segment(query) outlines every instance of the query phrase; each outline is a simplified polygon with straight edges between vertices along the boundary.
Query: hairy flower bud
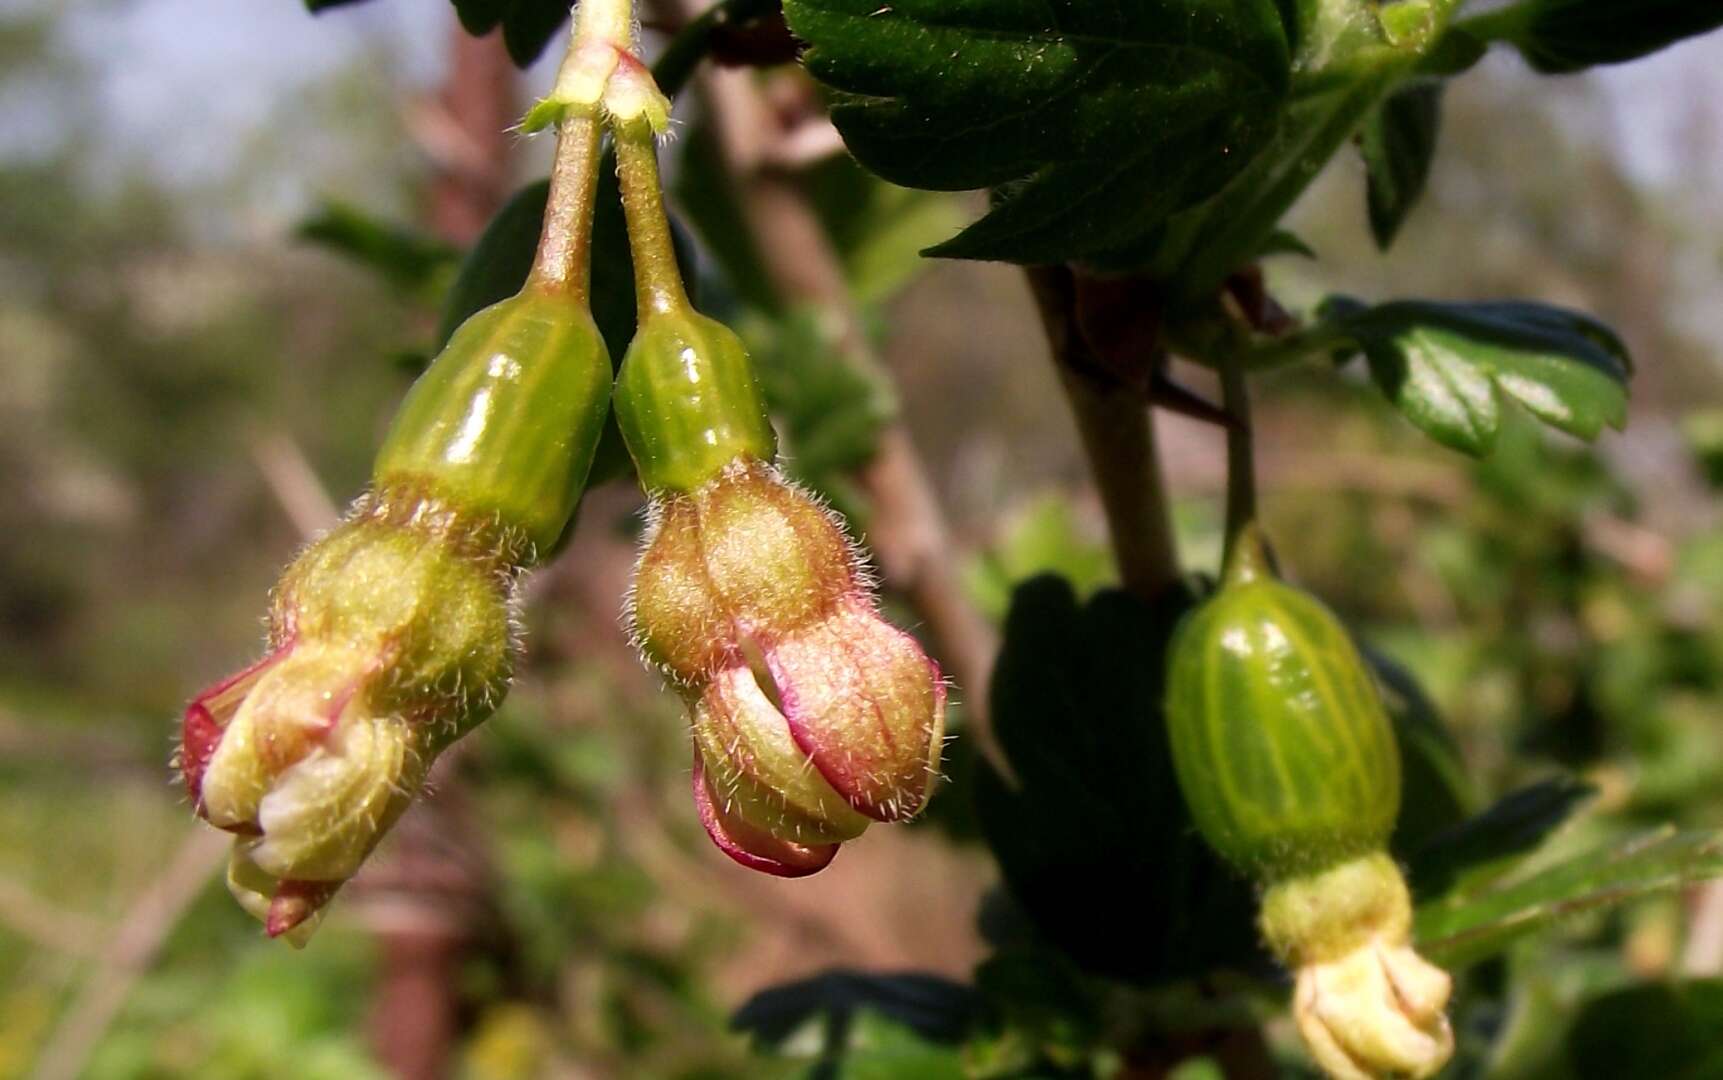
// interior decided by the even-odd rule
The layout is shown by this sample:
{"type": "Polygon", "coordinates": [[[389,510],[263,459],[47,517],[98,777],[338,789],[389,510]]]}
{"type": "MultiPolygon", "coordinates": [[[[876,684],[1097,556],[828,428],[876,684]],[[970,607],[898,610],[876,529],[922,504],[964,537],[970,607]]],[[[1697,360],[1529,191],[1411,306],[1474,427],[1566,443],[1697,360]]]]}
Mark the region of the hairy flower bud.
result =
{"type": "Polygon", "coordinates": [[[513,659],[511,612],[517,567],[532,544],[488,519],[476,524],[449,505],[413,488],[385,488],[359,502],[349,519],[304,551],[285,574],[272,607],[268,656],[196,697],[184,714],[179,765],[197,812],[213,825],[237,834],[228,883],[243,906],[265,922],[268,934],[303,943],[324,903],[350,877],[420,790],[438,753],[493,710],[506,688],[513,659]]]}
{"type": "Polygon", "coordinates": [[[917,814],[929,795],[942,750],[945,688],[936,665],[910,636],[880,618],[854,549],[830,514],[769,466],[744,456],[698,489],[658,495],[632,598],[633,627],[642,652],[681,688],[690,703],[696,754],[695,793],[703,823],[719,848],[743,865],[787,877],[823,869],[842,841],[858,836],[871,821],[900,821],[917,814]]]}
{"type": "Polygon", "coordinates": [[[1387,1077],[1423,1078],[1437,1073],[1453,1054],[1453,1035],[1445,1011],[1452,986],[1450,975],[1421,958],[1410,945],[1411,903],[1402,875],[1388,856],[1378,853],[1343,863],[1320,874],[1280,883],[1265,893],[1261,921],[1268,943],[1296,973],[1293,1009],[1299,1031],[1316,1062],[1336,1080],[1376,1080],[1387,1077]]]}

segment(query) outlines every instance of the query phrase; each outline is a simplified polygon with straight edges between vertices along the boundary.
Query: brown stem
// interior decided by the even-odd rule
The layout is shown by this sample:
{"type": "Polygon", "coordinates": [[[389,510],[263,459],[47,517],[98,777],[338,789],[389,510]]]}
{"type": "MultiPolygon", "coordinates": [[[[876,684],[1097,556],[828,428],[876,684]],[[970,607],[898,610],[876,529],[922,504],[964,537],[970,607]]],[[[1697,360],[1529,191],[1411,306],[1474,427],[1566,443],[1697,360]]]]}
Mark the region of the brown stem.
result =
{"type": "MultiPolygon", "coordinates": [[[[986,694],[998,643],[997,634],[970,602],[961,585],[953,541],[935,493],[907,428],[895,421],[885,427],[870,461],[859,471],[858,480],[872,502],[872,515],[868,538],[887,586],[902,595],[925,622],[933,651],[964,694],[968,731],[982,751],[1004,768],[989,726],[986,694]]],[[[786,129],[767,103],[751,73],[706,67],[698,78],[724,164],[735,179],[738,200],[763,263],[780,297],[787,303],[813,303],[838,316],[844,324],[841,346],[852,363],[878,371],[879,363],[868,344],[836,254],[805,192],[786,171],[771,167],[786,129]]],[[[698,0],[680,0],[683,18],[697,14],[698,0]]]]}
{"type": "Polygon", "coordinates": [[[1114,552],[1124,587],[1149,603],[1178,581],[1179,571],[1166,493],[1154,441],[1152,412],[1139,394],[1104,373],[1084,338],[1075,316],[1075,285],[1070,271],[1059,267],[1037,267],[1027,271],[1050,342],[1053,358],[1072,409],[1108,522],[1114,552]]]}

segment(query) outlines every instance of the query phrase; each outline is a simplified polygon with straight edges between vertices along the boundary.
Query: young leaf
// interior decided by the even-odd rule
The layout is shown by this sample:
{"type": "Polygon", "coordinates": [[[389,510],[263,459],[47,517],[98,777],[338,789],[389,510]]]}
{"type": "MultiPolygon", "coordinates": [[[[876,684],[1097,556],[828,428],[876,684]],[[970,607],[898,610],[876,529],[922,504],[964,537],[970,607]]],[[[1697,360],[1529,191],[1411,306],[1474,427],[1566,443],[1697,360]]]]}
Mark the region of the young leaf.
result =
{"type": "Polygon", "coordinates": [[[1525,0],[1460,23],[1459,29],[1484,40],[1504,40],[1516,46],[1535,70],[1550,74],[1571,73],[1590,67],[1634,60],[1723,25],[1723,5],[1713,0],[1525,0]]]}
{"type": "Polygon", "coordinates": [[[1290,56],[1281,13],[1274,0],[1177,0],[1120,6],[1060,0],[1045,5],[988,1],[955,5],[944,0],[792,0],[784,6],[793,30],[811,44],[806,63],[815,76],[840,91],[832,115],[851,150],[866,167],[901,186],[943,190],[996,186],[999,198],[990,214],[930,254],[1042,264],[1091,257],[1137,243],[1171,213],[1214,192],[1249,161],[1270,135],[1290,78],[1290,56]]]}
{"type": "Polygon", "coordinates": [[[1625,422],[1630,359],[1620,339],[1606,326],[1584,315],[1532,302],[1442,303],[1427,301],[1397,301],[1369,307],[1338,298],[1324,304],[1324,317],[1350,335],[1364,351],[1377,384],[1414,425],[1445,445],[1480,457],[1492,447],[1500,424],[1499,400],[1511,398],[1545,423],[1576,436],[1592,440],[1606,425],[1620,429],[1625,422]]]}
{"type": "Polygon", "coordinates": [[[1442,82],[1416,82],[1389,95],[1367,118],[1360,132],[1359,146],[1367,168],[1367,208],[1372,235],[1378,247],[1387,251],[1403,222],[1424,191],[1434,154],[1439,123],[1442,82]]]}
{"type": "Polygon", "coordinates": [[[1669,827],[1574,858],[1522,880],[1475,896],[1424,904],[1418,910],[1414,932],[1421,953],[1450,970],[1493,956],[1523,936],[1549,928],[1566,917],[1616,906],[1634,899],[1723,874],[1723,832],[1681,832],[1669,827]]]}
{"type": "Polygon", "coordinates": [[[1514,858],[1532,852],[1583,803],[1597,792],[1591,784],[1564,775],[1514,791],[1480,814],[1429,839],[1409,858],[1410,881],[1420,898],[1444,896],[1463,880],[1474,882],[1482,875],[1502,872],[1514,858]]]}

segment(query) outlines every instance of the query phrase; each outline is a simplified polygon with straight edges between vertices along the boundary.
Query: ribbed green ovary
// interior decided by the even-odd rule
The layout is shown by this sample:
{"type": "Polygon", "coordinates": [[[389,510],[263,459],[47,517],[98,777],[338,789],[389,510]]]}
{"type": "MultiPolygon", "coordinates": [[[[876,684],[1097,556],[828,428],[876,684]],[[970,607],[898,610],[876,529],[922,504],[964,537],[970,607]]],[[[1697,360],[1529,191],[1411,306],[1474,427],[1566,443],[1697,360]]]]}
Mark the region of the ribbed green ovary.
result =
{"type": "Polygon", "coordinates": [[[408,393],[373,468],[377,484],[423,482],[464,511],[497,515],[503,524],[522,530],[542,555],[554,546],[580,498],[607,413],[612,372],[602,339],[586,307],[563,296],[530,288],[471,316],[456,332],[446,347],[408,393]]]}
{"type": "Polygon", "coordinates": [[[618,425],[638,469],[641,484],[649,491],[691,491],[717,476],[728,465],[743,455],[770,462],[777,449],[762,393],[743,343],[732,331],[719,322],[685,309],[649,315],[629,347],[618,377],[615,402],[618,425]]]}
{"type": "Polygon", "coordinates": [[[1392,830],[1400,800],[1399,759],[1393,731],[1367,667],[1338,619],[1312,597],[1271,579],[1262,578],[1225,587],[1181,625],[1171,647],[1167,694],[1169,734],[1179,781],[1198,828],[1217,851],[1255,879],[1268,882],[1316,870],[1383,846],[1392,830]]]}

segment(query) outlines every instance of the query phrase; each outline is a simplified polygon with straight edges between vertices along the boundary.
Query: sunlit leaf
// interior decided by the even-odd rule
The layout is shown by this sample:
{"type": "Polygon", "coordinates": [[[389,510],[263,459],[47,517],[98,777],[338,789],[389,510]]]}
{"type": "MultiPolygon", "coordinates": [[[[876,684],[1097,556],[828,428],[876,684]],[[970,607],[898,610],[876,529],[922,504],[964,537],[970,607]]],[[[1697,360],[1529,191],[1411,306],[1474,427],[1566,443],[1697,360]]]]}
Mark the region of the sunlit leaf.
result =
{"type": "Polygon", "coordinates": [[[832,115],[851,150],[866,167],[899,185],[938,190],[995,187],[999,198],[990,214],[931,253],[954,257],[1046,263],[1096,256],[1136,243],[1173,212],[1217,190],[1266,142],[1288,86],[1291,62],[1281,10],[1273,0],[1176,0],[1144,5],[1099,5],[1070,0],[1038,5],[995,0],[962,4],[917,0],[882,5],[871,0],[790,0],[785,9],[793,30],[810,43],[808,69],[839,91],[832,115]]]}
{"type": "Polygon", "coordinates": [[[1418,909],[1415,931],[1420,950],[1445,967],[1463,966],[1496,954],[1523,936],[1550,928],[1565,919],[1588,912],[1610,908],[1632,900],[1723,874],[1723,834],[1708,832],[1678,832],[1669,827],[1582,855],[1500,888],[1450,901],[1425,904],[1418,909]]]}
{"type": "Polygon", "coordinates": [[[1533,302],[1442,303],[1430,301],[1396,301],[1371,307],[1336,297],[1323,306],[1325,319],[1351,336],[1366,355],[1378,386],[1412,423],[1442,444],[1478,456],[1490,451],[1501,423],[1501,400],[1512,400],[1548,425],[1581,438],[1594,439],[1605,426],[1620,428],[1625,423],[1630,360],[1622,342],[1609,328],[1585,315],[1533,302]]]}

